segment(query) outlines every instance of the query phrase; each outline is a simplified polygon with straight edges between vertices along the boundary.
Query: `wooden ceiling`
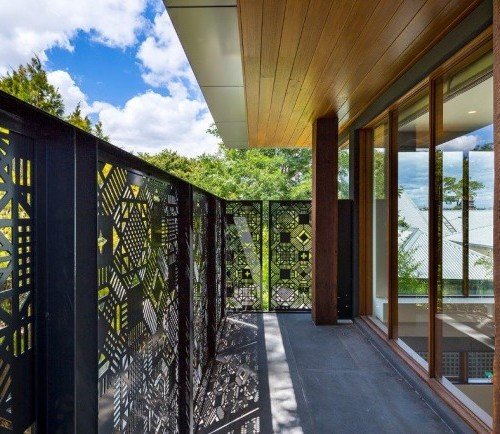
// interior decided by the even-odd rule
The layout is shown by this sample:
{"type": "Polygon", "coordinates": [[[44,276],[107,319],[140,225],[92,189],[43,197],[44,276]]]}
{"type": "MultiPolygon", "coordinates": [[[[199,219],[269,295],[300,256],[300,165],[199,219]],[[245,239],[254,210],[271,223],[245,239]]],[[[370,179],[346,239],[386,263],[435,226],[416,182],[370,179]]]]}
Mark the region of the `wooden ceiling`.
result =
{"type": "Polygon", "coordinates": [[[341,130],[346,127],[382,92],[407,69],[428,49],[477,5],[479,1],[461,0],[238,0],[238,17],[240,26],[247,113],[249,146],[278,147],[311,146],[311,127],[313,119],[337,112],[341,130]]]}

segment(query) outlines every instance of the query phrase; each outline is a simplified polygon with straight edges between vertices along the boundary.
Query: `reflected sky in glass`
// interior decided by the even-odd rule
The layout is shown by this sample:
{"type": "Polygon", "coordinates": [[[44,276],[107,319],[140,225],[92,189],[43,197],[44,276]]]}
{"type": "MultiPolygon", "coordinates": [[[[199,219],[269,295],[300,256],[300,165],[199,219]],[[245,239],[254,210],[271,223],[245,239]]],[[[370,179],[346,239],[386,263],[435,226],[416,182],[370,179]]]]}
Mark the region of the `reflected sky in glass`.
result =
{"type": "MultiPolygon", "coordinates": [[[[462,136],[440,145],[440,149],[448,153],[446,160],[446,176],[454,176],[458,178],[462,177],[462,154],[456,151],[470,150],[470,179],[481,182],[485,187],[477,193],[475,200],[475,206],[479,209],[491,209],[493,200],[493,152],[476,152],[493,142],[493,126],[489,125],[467,135],[462,136]]],[[[428,197],[428,151],[400,153],[398,165],[399,169],[399,185],[403,187],[406,192],[419,208],[427,207],[428,197]]]]}

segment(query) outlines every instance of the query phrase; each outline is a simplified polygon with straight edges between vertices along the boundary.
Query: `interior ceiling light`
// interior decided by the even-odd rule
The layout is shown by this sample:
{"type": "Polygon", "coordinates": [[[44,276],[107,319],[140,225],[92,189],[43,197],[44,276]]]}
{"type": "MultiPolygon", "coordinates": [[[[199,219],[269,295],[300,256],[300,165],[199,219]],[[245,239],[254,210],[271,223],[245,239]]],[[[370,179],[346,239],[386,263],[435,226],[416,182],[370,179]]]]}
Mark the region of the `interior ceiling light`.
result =
{"type": "Polygon", "coordinates": [[[467,112],[469,113],[467,114],[473,114],[477,113],[477,110],[472,110],[467,112]]]}

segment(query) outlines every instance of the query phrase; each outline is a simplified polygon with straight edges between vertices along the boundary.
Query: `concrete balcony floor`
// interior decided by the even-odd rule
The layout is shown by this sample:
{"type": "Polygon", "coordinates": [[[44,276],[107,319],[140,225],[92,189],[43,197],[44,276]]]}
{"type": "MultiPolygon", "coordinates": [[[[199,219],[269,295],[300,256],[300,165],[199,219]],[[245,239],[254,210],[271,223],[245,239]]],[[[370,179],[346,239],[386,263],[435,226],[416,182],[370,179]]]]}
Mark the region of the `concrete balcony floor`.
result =
{"type": "Polygon", "coordinates": [[[208,378],[208,393],[202,406],[197,409],[201,422],[199,433],[242,433],[438,433],[454,432],[447,424],[383,356],[356,324],[316,327],[312,322],[310,314],[297,313],[281,314],[260,314],[246,313],[228,316],[221,339],[217,359],[208,378]]]}

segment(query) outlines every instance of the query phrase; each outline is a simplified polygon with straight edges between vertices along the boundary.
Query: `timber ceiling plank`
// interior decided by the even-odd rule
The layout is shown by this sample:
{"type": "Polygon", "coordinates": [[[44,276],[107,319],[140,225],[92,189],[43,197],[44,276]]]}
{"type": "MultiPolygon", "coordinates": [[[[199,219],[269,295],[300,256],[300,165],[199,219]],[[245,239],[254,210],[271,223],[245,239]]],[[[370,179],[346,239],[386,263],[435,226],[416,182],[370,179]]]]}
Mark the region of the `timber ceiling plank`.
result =
{"type": "Polygon", "coordinates": [[[315,0],[310,2],[306,17],[304,24],[304,29],[301,36],[294,63],[288,83],[287,88],[280,115],[276,124],[271,126],[274,130],[274,134],[271,142],[278,146],[283,144],[281,132],[284,130],[303,82],[304,78],[314,54],[319,40],[322,34],[328,14],[334,3],[330,0],[315,0]]]}
{"type": "MultiPolygon", "coordinates": [[[[330,80],[349,53],[380,0],[367,2],[363,0],[355,3],[352,13],[348,14],[345,24],[342,27],[341,34],[334,46],[329,47],[322,47],[322,51],[316,50],[314,60],[326,57],[328,60],[326,67],[322,68],[321,75],[327,74],[330,80]]],[[[290,108],[287,112],[287,117],[282,125],[278,124],[278,128],[280,132],[280,140],[277,142],[289,147],[289,139],[291,123],[296,122],[302,113],[304,107],[298,100],[300,91],[302,90],[302,101],[306,102],[317,85],[321,76],[307,78],[306,85],[298,91],[295,99],[288,102],[290,108]]],[[[324,37],[327,32],[331,32],[335,30],[331,28],[325,28],[324,37]]],[[[337,10],[338,2],[332,2],[335,6],[334,14],[337,10]]]]}
{"type": "MultiPolygon", "coordinates": [[[[392,82],[411,65],[414,60],[419,57],[416,53],[422,54],[434,41],[439,30],[443,31],[450,22],[450,16],[459,18],[465,7],[464,2],[459,2],[447,0],[428,0],[406,26],[374,64],[370,70],[360,75],[353,73],[352,78],[357,80],[348,90],[348,97],[337,100],[336,104],[322,109],[326,112],[337,110],[341,130],[345,129],[354,118],[358,115],[392,82]],[[371,95],[370,99],[366,99],[366,95],[371,95]]],[[[300,136],[296,137],[297,145],[310,146],[310,120],[303,119],[296,125],[301,131],[300,136]]],[[[314,112],[309,119],[314,118],[314,112]]]]}
{"type": "Polygon", "coordinates": [[[302,125],[310,119],[313,113],[323,116],[336,111],[328,109],[334,97],[334,86],[344,81],[356,67],[355,65],[369,53],[377,52],[381,35],[385,34],[388,23],[384,18],[393,16],[401,8],[402,0],[382,0],[377,3],[372,1],[373,9],[364,7],[365,15],[360,15],[358,9],[353,16],[355,21],[344,28],[348,32],[350,27],[359,28],[359,32],[356,37],[342,39],[343,44],[332,54],[329,67],[316,82],[315,87],[307,92],[308,96],[301,101],[297,101],[296,107],[285,132],[289,145],[293,145],[302,131],[299,125],[302,125]]]}
{"type": "MultiPolygon", "coordinates": [[[[339,108],[348,98],[359,82],[359,77],[365,77],[374,65],[384,54],[391,45],[401,34],[408,25],[416,17],[418,13],[430,0],[415,0],[411,2],[403,2],[391,19],[384,31],[380,33],[374,44],[375,49],[366,51],[364,56],[360,54],[361,61],[357,62],[357,66],[353,69],[352,74],[348,74],[342,82],[337,82],[330,88],[331,94],[335,96],[329,109],[335,107],[339,108]]],[[[436,3],[445,3],[445,1],[437,0],[436,3]]]]}
{"type": "Polygon", "coordinates": [[[259,141],[259,145],[264,145],[269,143],[274,133],[274,128],[273,126],[277,124],[285,96],[289,80],[295,59],[309,5],[309,0],[287,0],[284,22],[282,33],[277,65],[273,87],[271,103],[270,109],[265,126],[266,135],[263,143],[259,141]]]}
{"type": "Polygon", "coordinates": [[[263,0],[238,0],[238,9],[240,24],[240,32],[242,39],[242,54],[244,67],[245,89],[247,111],[248,131],[248,139],[249,143],[257,143],[259,102],[259,87],[260,67],[261,54],[262,26],[263,0]]]}
{"type": "Polygon", "coordinates": [[[262,46],[260,80],[259,103],[259,112],[257,140],[259,144],[264,143],[268,118],[272,99],[273,88],[275,80],[277,63],[280,47],[286,4],[284,1],[266,1],[264,4],[263,14],[262,33],[263,42],[262,46]]]}
{"type": "MultiPolygon", "coordinates": [[[[365,92],[367,87],[372,90],[379,85],[381,80],[387,80],[389,75],[392,74],[394,69],[401,69],[401,65],[402,56],[407,52],[413,53],[413,44],[418,44],[425,32],[431,28],[433,20],[439,25],[443,25],[449,18],[449,12],[450,0],[428,0],[413,19],[394,40],[379,59],[372,66],[372,67],[357,84],[351,92],[350,96],[353,100],[357,100],[360,96],[360,91],[365,92]],[[373,81],[375,86],[371,87],[369,80],[373,81]]],[[[339,117],[344,118],[354,107],[349,106],[348,98],[339,103],[339,117]]],[[[428,46],[429,41],[422,40],[422,45],[428,46]]]]}
{"type": "MultiPolygon", "coordinates": [[[[347,100],[359,81],[360,77],[364,77],[392,43],[404,30],[407,26],[416,16],[425,4],[424,0],[400,3],[384,29],[377,31],[375,27],[379,25],[380,18],[375,12],[366,28],[363,37],[358,40],[358,45],[354,47],[350,56],[355,62],[351,64],[346,62],[327,92],[323,91],[325,98],[321,101],[321,94],[313,94],[305,106],[302,117],[295,122],[295,130],[289,139],[289,143],[306,145],[301,138],[308,122],[314,118],[337,110],[347,100]]],[[[386,5],[379,4],[385,9],[386,5]]]]}
{"type": "Polygon", "coordinates": [[[324,73],[325,69],[330,62],[337,46],[338,41],[344,30],[354,19],[356,1],[350,0],[338,0],[330,11],[325,25],[324,32],[318,43],[313,61],[311,62],[290,117],[288,120],[283,137],[288,137],[286,131],[292,119],[297,116],[298,111],[310,97],[320,78],[324,73]],[[329,57],[324,53],[330,53],[329,57]]]}
{"type": "Polygon", "coordinates": [[[296,0],[237,0],[241,32],[249,138],[249,146],[279,147],[311,145],[311,123],[314,118],[337,113],[342,130],[438,40],[478,4],[478,0],[296,0]]]}
{"type": "Polygon", "coordinates": [[[368,106],[370,102],[407,69],[450,28],[450,21],[458,21],[465,17],[478,2],[460,1],[454,0],[446,2],[433,0],[427,2],[425,6],[393,43],[365,77],[358,84],[351,94],[349,99],[359,103],[351,104],[348,99],[338,110],[339,117],[343,123],[343,128],[368,106]],[[371,100],[363,102],[363,95],[372,94],[371,100]]]}

